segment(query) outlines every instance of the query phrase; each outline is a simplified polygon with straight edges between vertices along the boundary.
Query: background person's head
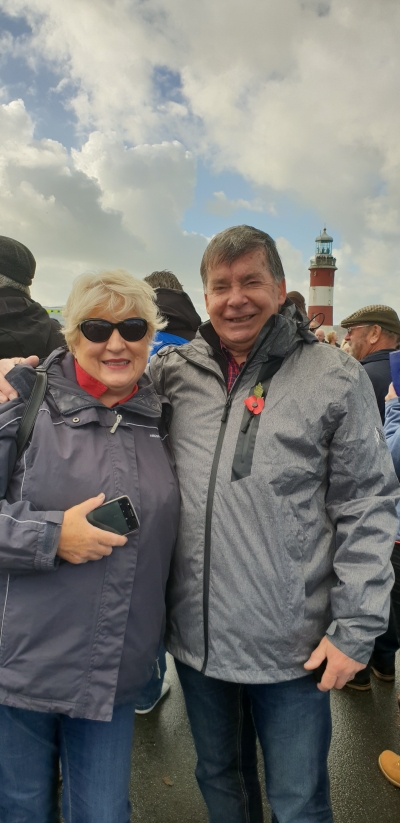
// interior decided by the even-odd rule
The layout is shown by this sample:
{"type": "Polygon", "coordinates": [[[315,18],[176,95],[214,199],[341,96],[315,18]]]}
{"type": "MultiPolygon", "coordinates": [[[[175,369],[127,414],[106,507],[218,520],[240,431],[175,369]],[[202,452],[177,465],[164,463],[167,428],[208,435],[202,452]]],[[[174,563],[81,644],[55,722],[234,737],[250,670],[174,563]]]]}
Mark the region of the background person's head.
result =
{"type": "Polygon", "coordinates": [[[144,278],[144,281],[148,283],[153,289],[162,288],[166,288],[179,291],[183,291],[183,287],[173,272],[166,270],[155,271],[144,278]]]}
{"type": "Polygon", "coordinates": [[[204,252],[200,270],[205,292],[206,307],[212,324],[220,339],[235,356],[243,358],[250,352],[263,326],[270,317],[278,312],[286,298],[286,288],[283,268],[274,240],[267,234],[250,226],[243,225],[227,229],[214,237],[204,252]]]}
{"type": "Polygon", "coordinates": [[[345,339],[349,346],[349,353],[356,359],[360,361],[374,352],[386,349],[396,349],[400,335],[400,322],[397,314],[392,308],[382,305],[370,305],[359,310],[342,321],[341,326],[347,330],[345,339]]]}
{"type": "Polygon", "coordinates": [[[304,296],[300,292],[296,291],[287,292],[287,296],[304,315],[307,316],[307,312],[305,300],[304,296]]]}
{"type": "Polygon", "coordinates": [[[337,335],[335,331],[331,329],[326,335],[326,340],[330,345],[335,346],[337,342],[337,335]]]}
{"type": "MultiPolygon", "coordinates": [[[[68,348],[72,352],[80,366],[90,375],[105,385],[116,396],[126,396],[144,372],[147,363],[150,343],[156,331],[163,328],[167,324],[160,316],[155,302],[153,289],[147,284],[122,270],[116,270],[90,274],[84,274],[76,278],[64,310],[65,326],[63,330],[68,348]],[[139,340],[124,339],[124,334],[117,329],[113,329],[108,339],[103,342],[94,342],[86,338],[79,326],[83,321],[96,318],[115,323],[132,318],[142,318],[146,323],[144,334],[139,340]]],[[[144,326],[138,332],[139,324],[135,328],[134,334],[143,332],[144,326]]]]}
{"type": "Polygon", "coordinates": [[[322,328],[318,327],[320,328],[316,328],[314,332],[315,335],[319,341],[320,342],[324,342],[325,340],[325,332],[322,328]]]}
{"type": "Polygon", "coordinates": [[[34,257],[30,250],[24,245],[18,241],[5,236],[0,236],[0,288],[11,287],[30,295],[30,288],[36,269],[36,262],[34,257]]]}

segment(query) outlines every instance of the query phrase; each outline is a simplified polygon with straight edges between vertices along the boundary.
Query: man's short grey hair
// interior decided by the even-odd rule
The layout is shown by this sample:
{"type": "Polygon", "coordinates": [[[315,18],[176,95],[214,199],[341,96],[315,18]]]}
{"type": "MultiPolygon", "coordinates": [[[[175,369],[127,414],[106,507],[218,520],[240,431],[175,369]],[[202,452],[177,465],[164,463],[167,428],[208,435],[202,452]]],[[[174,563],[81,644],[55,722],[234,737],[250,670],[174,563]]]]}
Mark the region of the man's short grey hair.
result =
{"type": "Polygon", "coordinates": [[[11,287],[17,289],[22,292],[30,296],[30,290],[29,286],[20,283],[6,276],[7,275],[0,274],[0,289],[2,288],[11,287]]]}
{"type": "Polygon", "coordinates": [[[201,264],[200,271],[204,287],[206,289],[208,271],[214,267],[224,263],[231,264],[241,256],[260,248],[265,250],[267,264],[272,276],[277,283],[281,282],[285,276],[281,260],[274,240],[266,233],[249,225],[241,225],[228,228],[212,238],[204,253],[201,264]]]}
{"type": "Polygon", "coordinates": [[[159,271],[155,271],[143,278],[153,289],[160,288],[166,288],[181,291],[183,291],[183,287],[174,273],[168,270],[163,270],[159,271]]]}

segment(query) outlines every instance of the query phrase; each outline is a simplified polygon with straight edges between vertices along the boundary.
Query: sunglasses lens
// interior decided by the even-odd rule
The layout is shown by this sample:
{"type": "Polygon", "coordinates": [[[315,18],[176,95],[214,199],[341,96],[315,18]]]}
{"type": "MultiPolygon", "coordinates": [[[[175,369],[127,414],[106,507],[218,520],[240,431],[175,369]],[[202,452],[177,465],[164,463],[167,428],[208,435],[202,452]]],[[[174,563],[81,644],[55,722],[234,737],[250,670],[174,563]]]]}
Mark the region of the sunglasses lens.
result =
{"type": "Polygon", "coordinates": [[[102,319],[91,319],[84,321],[80,324],[80,328],[85,337],[92,342],[97,343],[106,342],[110,337],[114,328],[118,328],[118,330],[123,339],[129,342],[139,341],[146,335],[148,326],[146,319],[134,317],[114,324],[102,319]]]}
{"type": "Polygon", "coordinates": [[[80,325],[81,330],[85,337],[92,342],[98,343],[107,341],[111,335],[113,329],[112,324],[104,320],[92,319],[94,320],[89,320],[83,321],[80,325]]]}
{"type": "Polygon", "coordinates": [[[130,318],[118,324],[118,329],[122,337],[129,342],[139,341],[146,335],[148,326],[147,321],[142,318],[130,318]]]}

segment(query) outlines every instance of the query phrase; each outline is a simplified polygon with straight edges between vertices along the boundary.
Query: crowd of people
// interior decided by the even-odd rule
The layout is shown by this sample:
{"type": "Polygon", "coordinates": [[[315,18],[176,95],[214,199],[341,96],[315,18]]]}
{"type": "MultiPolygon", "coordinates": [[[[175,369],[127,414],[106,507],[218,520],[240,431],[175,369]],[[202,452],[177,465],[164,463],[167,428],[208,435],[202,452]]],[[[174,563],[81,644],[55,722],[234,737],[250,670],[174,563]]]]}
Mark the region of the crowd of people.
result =
{"type": "MultiPolygon", "coordinates": [[[[164,650],[174,656],[197,754],[196,777],[212,823],[263,823],[256,743],[258,737],[264,759],[266,790],[275,823],[333,823],[327,764],[331,733],[330,689],[371,689],[371,676],[393,681],[400,636],[400,402],[389,366],[400,340],[400,322],[395,310],[383,305],[364,307],[342,321],[348,352],[339,347],[336,333],[306,315],[305,299],[297,292],[286,293],[285,273],[272,237],[250,226],[234,226],[214,236],[204,252],[200,269],[209,321],[203,323],[173,272],[158,271],[140,281],[121,269],[76,277],[66,304],[63,330],[29,295],[36,261],[20,242],[0,236],[0,750],[0,821],[9,823],[57,823],[60,766],[62,775],[62,811],[66,823],[129,823],[130,754],[136,713],[147,713],[169,692],[164,650]],[[128,499],[132,521],[122,529],[103,519],[106,504],[128,499]]],[[[380,769],[393,784],[400,787],[400,755],[386,750],[379,756],[380,769]]]]}

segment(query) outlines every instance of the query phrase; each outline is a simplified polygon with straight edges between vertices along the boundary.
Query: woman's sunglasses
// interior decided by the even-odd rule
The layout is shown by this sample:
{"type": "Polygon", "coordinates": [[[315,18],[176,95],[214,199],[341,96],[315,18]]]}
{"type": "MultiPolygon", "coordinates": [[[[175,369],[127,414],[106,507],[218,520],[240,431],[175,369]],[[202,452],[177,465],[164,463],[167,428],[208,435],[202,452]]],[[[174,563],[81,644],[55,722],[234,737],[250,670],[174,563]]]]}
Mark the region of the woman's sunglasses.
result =
{"type": "Polygon", "coordinates": [[[106,320],[94,318],[83,321],[79,325],[80,330],[87,339],[95,343],[105,343],[111,336],[114,329],[117,329],[122,338],[129,342],[134,342],[143,339],[147,332],[148,324],[144,318],[134,317],[116,323],[112,323],[106,320]]]}

